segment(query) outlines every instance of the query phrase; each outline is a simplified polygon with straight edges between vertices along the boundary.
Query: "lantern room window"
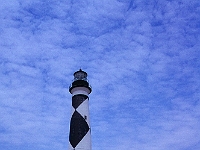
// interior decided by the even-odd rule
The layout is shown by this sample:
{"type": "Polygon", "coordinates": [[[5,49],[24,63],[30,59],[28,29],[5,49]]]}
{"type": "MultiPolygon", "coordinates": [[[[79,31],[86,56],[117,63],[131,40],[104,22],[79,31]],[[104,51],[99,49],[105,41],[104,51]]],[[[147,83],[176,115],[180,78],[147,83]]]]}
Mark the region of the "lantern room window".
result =
{"type": "Polygon", "coordinates": [[[77,80],[83,80],[87,81],[87,73],[83,71],[80,69],[80,70],[74,73],[74,78],[75,82],[77,80]]]}

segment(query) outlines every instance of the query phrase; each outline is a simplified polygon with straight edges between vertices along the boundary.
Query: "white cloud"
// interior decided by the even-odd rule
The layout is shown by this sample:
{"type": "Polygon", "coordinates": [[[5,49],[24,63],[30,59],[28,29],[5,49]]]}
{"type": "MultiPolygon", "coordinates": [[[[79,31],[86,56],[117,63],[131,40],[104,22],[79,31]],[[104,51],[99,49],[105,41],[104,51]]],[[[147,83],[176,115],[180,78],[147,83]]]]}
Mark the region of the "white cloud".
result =
{"type": "Polygon", "coordinates": [[[199,143],[199,105],[199,68],[198,53],[199,44],[198,35],[199,31],[198,22],[198,1],[178,1],[146,2],[127,0],[97,1],[44,1],[20,1],[2,2],[0,18],[0,79],[0,111],[3,116],[0,120],[0,147],[6,150],[14,149],[27,150],[66,149],[68,145],[68,138],[71,103],[71,96],[68,92],[68,87],[73,78],[73,73],[80,68],[88,72],[88,78],[93,88],[90,98],[93,148],[97,150],[128,149],[156,150],[199,149],[199,143]]]}

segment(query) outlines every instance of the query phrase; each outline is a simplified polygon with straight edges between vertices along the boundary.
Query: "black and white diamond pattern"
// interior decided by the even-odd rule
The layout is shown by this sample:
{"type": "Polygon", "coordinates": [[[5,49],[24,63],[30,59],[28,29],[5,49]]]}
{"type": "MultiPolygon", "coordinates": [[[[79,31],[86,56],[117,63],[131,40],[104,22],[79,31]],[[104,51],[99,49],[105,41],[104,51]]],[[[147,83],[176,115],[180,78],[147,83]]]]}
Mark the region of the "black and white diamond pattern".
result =
{"type": "Polygon", "coordinates": [[[79,95],[74,95],[72,98],[72,105],[76,110],[80,104],[88,98],[88,96],[81,94],[77,94],[79,95]]]}
{"type": "Polygon", "coordinates": [[[72,105],[74,109],[74,111],[71,119],[70,126],[70,133],[69,138],[70,144],[71,144],[73,148],[75,148],[88,132],[90,128],[88,122],[86,121],[87,119],[88,114],[85,114],[89,111],[88,110],[84,110],[88,108],[83,105],[89,105],[84,102],[87,101],[88,101],[88,96],[81,94],[77,94],[79,95],[74,95],[72,98],[72,105]]]}

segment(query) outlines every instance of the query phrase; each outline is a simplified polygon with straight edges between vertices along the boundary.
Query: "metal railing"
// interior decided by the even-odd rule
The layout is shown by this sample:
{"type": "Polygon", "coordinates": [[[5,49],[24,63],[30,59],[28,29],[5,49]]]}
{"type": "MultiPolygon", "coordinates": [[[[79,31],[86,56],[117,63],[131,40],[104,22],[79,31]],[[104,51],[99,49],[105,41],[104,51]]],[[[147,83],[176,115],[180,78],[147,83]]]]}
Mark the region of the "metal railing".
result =
{"type": "Polygon", "coordinates": [[[72,82],[73,83],[69,85],[69,90],[73,85],[74,80],[75,81],[82,80],[87,82],[88,83],[88,87],[92,89],[92,87],[89,83],[89,80],[87,79],[73,79],[72,82]]]}

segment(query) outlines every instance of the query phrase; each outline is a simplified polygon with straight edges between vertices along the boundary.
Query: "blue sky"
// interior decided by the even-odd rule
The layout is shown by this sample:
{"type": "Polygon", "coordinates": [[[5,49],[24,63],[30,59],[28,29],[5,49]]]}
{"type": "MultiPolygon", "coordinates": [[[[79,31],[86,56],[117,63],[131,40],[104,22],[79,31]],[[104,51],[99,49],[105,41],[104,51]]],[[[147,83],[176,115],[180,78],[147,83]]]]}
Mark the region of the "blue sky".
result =
{"type": "Polygon", "coordinates": [[[71,111],[71,96],[68,90],[73,78],[73,73],[81,68],[88,73],[88,78],[93,88],[90,98],[90,104],[92,135],[92,146],[93,150],[187,150],[200,150],[200,34],[200,0],[95,0],[14,0],[6,1],[0,0],[0,100],[0,150],[64,150],[68,149],[69,124],[71,111]]]}

